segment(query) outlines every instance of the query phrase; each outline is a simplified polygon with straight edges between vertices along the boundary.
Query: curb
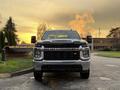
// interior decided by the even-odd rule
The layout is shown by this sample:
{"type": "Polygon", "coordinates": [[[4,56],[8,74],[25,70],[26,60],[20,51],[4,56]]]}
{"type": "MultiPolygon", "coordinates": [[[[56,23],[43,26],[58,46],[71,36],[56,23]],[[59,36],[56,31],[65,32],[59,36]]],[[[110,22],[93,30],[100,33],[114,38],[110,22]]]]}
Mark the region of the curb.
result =
{"type": "Polygon", "coordinates": [[[119,59],[120,57],[112,57],[104,56],[97,54],[94,55],[96,56],[109,58],[114,58],[119,59]]]}
{"type": "Polygon", "coordinates": [[[23,69],[25,70],[18,71],[11,73],[11,77],[17,76],[29,73],[33,71],[33,68],[29,68],[27,69],[23,69]]]}
{"type": "Polygon", "coordinates": [[[8,78],[21,75],[26,74],[32,72],[33,72],[33,68],[29,68],[27,69],[26,69],[18,71],[11,73],[6,73],[0,74],[0,78],[8,78]]]}

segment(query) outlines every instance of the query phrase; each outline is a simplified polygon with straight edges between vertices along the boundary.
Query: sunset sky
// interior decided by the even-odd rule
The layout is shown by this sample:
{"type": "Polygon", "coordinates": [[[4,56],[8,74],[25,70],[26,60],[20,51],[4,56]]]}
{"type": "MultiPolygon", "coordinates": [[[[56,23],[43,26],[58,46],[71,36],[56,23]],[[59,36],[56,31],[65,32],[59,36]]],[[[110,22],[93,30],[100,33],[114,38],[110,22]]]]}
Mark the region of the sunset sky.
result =
{"type": "Polygon", "coordinates": [[[43,22],[48,24],[49,26],[54,28],[56,29],[67,28],[71,28],[76,29],[81,35],[81,32],[84,37],[84,34],[89,32],[90,33],[95,37],[98,37],[99,27],[101,32],[101,37],[105,37],[108,33],[111,28],[114,27],[120,26],[120,0],[0,0],[0,19],[1,23],[0,24],[0,28],[3,28],[5,24],[9,17],[9,16],[13,17],[14,22],[15,22],[19,37],[21,40],[22,41],[30,42],[30,38],[32,35],[36,35],[37,29],[39,25],[39,24],[43,22]]]}

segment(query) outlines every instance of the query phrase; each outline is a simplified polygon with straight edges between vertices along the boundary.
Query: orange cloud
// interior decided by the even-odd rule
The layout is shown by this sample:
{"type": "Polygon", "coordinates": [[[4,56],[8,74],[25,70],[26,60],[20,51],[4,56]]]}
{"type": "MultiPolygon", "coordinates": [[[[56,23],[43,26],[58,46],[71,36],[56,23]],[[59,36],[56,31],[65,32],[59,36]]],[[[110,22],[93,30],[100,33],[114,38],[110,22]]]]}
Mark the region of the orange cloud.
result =
{"type": "Polygon", "coordinates": [[[78,14],[74,17],[76,18],[68,23],[71,28],[77,30],[81,36],[85,37],[88,33],[91,33],[95,31],[95,29],[87,25],[90,24],[91,24],[95,22],[95,21],[91,13],[89,12],[85,13],[84,13],[81,15],[78,14]]]}

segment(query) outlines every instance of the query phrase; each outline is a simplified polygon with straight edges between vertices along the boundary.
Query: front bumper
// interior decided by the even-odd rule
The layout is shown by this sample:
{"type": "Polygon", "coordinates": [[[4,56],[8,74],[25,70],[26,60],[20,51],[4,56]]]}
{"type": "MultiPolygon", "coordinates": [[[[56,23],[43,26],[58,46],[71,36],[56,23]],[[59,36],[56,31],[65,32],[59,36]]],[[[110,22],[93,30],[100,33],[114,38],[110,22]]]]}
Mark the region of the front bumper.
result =
{"type": "Polygon", "coordinates": [[[35,70],[40,71],[44,71],[48,72],[51,71],[49,72],[54,71],[74,71],[75,72],[83,70],[89,70],[90,66],[90,60],[86,61],[78,60],[49,60],[51,61],[45,60],[39,61],[33,60],[34,65],[33,63],[34,69],[35,70]]]}

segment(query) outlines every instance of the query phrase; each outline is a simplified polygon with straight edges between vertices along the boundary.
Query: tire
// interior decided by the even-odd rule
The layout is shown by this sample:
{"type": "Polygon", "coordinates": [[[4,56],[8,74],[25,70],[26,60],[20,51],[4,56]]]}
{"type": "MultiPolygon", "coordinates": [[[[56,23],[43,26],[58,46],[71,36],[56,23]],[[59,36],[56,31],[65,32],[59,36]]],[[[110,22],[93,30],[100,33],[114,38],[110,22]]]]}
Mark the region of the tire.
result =
{"type": "Polygon", "coordinates": [[[90,70],[88,70],[80,72],[80,75],[82,79],[88,79],[90,75],[90,70]]]}
{"type": "Polygon", "coordinates": [[[41,71],[34,71],[34,76],[35,80],[40,81],[42,81],[43,72],[41,71]]]}

